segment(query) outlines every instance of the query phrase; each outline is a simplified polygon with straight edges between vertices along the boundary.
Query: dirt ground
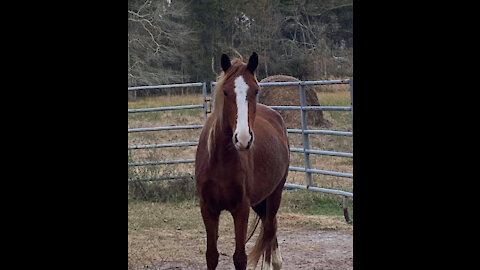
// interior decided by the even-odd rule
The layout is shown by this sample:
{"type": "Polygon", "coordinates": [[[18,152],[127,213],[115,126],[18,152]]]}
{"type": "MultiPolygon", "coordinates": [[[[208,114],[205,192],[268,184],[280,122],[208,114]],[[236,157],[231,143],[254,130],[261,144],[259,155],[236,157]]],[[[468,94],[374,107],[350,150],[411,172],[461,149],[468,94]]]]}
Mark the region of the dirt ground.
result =
{"type": "MultiPolygon", "coordinates": [[[[128,270],[153,269],[163,270],[172,269],[206,269],[206,262],[205,258],[206,246],[205,230],[199,209],[196,201],[186,201],[180,204],[137,202],[129,203],[128,258],[128,270]]],[[[283,269],[353,269],[353,224],[347,224],[342,216],[314,215],[308,215],[294,212],[293,199],[288,196],[295,195],[287,193],[277,215],[278,221],[277,237],[280,251],[283,259],[283,269]]],[[[220,256],[217,270],[234,269],[232,256],[234,253],[235,243],[233,217],[225,211],[220,215],[218,249],[220,256]]],[[[256,232],[246,245],[247,255],[257,239],[260,230],[257,228],[256,232]]],[[[248,223],[253,224],[255,219],[251,218],[248,223]]],[[[253,218],[253,209],[250,214],[253,218]]]]}
{"type": "MultiPolygon", "coordinates": [[[[279,246],[283,259],[282,269],[353,269],[353,236],[351,232],[345,232],[329,230],[319,230],[315,231],[305,231],[279,232],[278,237],[279,246]]],[[[146,265],[141,269],[156,269],[160,270],[187,269],[206,269],[205,256],[193,251],[203,248],[203,244],[197,248],[193,247],[188,247],[192,252],[192,257],[198,257],[197,262],[166,261],[152,265],[146,265]]],[[[227,270],[234,269],[232,258],[229,254],[223,253],[219,247],[220,256],[217,270],[227,270]]],[[[255,243],[251,239],[247,244],[247,250],[255,243]]]]}

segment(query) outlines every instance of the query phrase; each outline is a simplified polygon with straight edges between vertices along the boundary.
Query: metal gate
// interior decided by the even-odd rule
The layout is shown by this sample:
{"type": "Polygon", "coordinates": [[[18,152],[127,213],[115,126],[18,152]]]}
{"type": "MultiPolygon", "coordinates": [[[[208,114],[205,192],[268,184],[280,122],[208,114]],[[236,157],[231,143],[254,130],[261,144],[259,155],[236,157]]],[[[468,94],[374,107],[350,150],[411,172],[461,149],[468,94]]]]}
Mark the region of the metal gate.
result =
{"type": "MultiPolygon", "coordinates": [[[[129,87],[128,90],[131,91],[154,89],[176,88],[185,87],[202,87],[203,104],[188,105],[180,106],[158,107],[152,108],[128,109],[128,113],[152,112],[157,111],[179,110],[203,108],[205,121],[207,117],[207,103],[209,101],[207,98],[206,82],[200,82],[198,83],[172,84],[170,85],[145,86],[135,87],[129,87]]],[[[136,128],[128,129],[128,133],[170,130],[177,130],[200,129],[204,126],[202,125],[187,125],[183,126],[164,126],[156,127],[136,128]]],[[[197,146],[199,142],[173,142],[175,143],[159,144],[137,145],[128,146],[128,150],[139,149],[166,148],[165,147],[197,146]]],[[[165,165],[166,164],[191,163],[195,163],[195,159],[180,159],[176,160],[166,160],[142,162],[129,162],[127,166],[165,165]]],[[[167,177],[170,179],[183,178],[184,176],[167,177]]],[[[150,179],[129,179],[129,181],[148,180],[150,179]]]]}
{"type": "MultiPolygon", "coordinates": [[[[307,123],[306,112],[310,110],[331,111],[346,111],[351,113],[353,123],[353,77],[346,80],[299,81],[291,82],[281,82],[259,83],[260,87],[279,86],[299,86],[300,106],[268,106],[276,110],[301,110],[301,129],[287,129],[287,133],[302,134],[302,148],[290,148],[290,152],[297,152],[304,153],[304,167],[289,166],[289,171],[295,171],[304,172],[306,185],[301,185],[290,183],[285,184],[286,188],[305,189],[315,191],[319,191],[343,196],[343,202],[344,216],[347,222],[350,222],[348,211],[348,202],[349,198],[353,198],[353,193],[345,191],[318,187],[313,186],[312,179],[312,173],[353,179],[353,174],[341,172],[321,170],[310,167],[310,155],[323,155],[353,158],[353,153],[340,152],[319,150],[310,148],[309,134],[320,134],[342,136],[353,136],[353,124],[352,126],[352,132],[345,131],[308,129],[307,123]],[[350,84],[350,106],[307,106],[306,99],[305,86],[310,85],[331,85],[334,84],[350,84]]],[[[134,113],[173,110],[194,109],[203,108],[204,120],[206,119],[213,102],[207,96],[206,82],[193,83],[151,86],[129,87],[129,91],[183,87],[202,87],[203,104],[164,107],[133,109],[128,109],[128,113],[134,113]],[[210,106],[206,105],[210,102],[210,106]]],[[[188,125],[184,126],[166,126],[128,129],[128,133],[139,132],[188,129],[201,129],[204,125],[188,125]]],[[[198,141],[193,142],[178,142],[163,144],[134,145],[128,146],[128,150],[139,149],[190,146],[194,146],[198,145],[198,141]]],[[[162,164],[194,163],[196,159],[178,159],[176,160],[166,160],[143,162],[129,162],[127,166],[164,165],[162,164]]],[[[210,82],[210,94],[213,98],[213,93],[215,82],[210,82]]],[[[166,179],[182,178],[185,176],[171,176],[166,179]]],[[[144,180],[150,179],[129,179],[129,181],[144,180]]]]}

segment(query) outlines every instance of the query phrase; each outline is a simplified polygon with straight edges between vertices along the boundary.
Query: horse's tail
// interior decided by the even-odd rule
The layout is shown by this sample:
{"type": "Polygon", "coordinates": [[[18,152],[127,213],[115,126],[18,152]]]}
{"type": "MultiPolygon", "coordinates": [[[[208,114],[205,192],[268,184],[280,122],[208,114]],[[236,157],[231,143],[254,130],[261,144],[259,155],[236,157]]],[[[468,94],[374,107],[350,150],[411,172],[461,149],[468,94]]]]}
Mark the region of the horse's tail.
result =
{"type": "Polygon", "coordinates": [[[248,230],[247,235],[249,235],[246,240],[245,243],[247,243],[251,238],[255,232],[258,225],[260,221],[260,217],[259,215],[255,213],[255,220],[250,226],[248,230]]]}
{"type": "MultiPolygon", "coordinates": [[[[265,224],[262,223],[261,230],[257,239],[255,245],[250,252],[248,256],[248,265],[252,265],[255,269],[262,255],[264,256],[267,249],[271,249],[275,243],[274,244],[276,233],[276,222],[274,222],[274,227],[265,228],[265,224]]],[[[256,223],[257,226],[260,220],[257,220],[256,223]]],[[[258,214],[257,219],[259,219],[258,214]]],[[[274,220],[276,221],[276,217],[274,220]]],[[[249,236],[253,235],[253,233],[249,236]]]]}

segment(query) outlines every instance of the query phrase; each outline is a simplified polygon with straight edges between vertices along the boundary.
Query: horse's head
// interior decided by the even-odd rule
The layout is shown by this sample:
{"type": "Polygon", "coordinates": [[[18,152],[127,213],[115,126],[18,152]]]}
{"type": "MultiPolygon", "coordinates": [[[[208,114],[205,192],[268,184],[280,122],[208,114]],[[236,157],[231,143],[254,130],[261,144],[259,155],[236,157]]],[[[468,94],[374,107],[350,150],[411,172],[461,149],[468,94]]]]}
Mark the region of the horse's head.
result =
{"type": "Polygon", "coordinates": [[[254,51],[249,59],[247,65],[237,58],[231,62],[228,56],[223,54],[221,58],[221,65],[226,77],[223,86],[224,101],[223,112],[224,123],[232,130],[232,141],[237,150],[241,151],[250,149],[253,143],[254,137],[252,127],[255,119],[256,109],[256,97],[259,88],[258,83],[254,74],[258,64],[258,56],[254,51]]]}

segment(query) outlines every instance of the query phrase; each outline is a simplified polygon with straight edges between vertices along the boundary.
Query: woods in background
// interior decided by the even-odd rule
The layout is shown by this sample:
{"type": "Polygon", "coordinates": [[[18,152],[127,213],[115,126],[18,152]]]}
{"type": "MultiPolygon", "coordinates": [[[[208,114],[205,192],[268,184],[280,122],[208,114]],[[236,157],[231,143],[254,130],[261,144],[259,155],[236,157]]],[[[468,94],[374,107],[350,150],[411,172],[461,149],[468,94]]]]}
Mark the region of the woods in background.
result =
{"type": "Polygon", "coordinates": [[[236,49],[245,59],[255,50],[259,56],[259,65],[256,73],[259,80],[271,75],[282,74],[293,76],[302,80],[341,78],[353,76],[353,0],[262,0],[256,1],[240,0],[128,0],[128,86],[150,85],[189,82],[214,81],[220,69],[218,60],[223,52],[237,58],[236,49]]]}

